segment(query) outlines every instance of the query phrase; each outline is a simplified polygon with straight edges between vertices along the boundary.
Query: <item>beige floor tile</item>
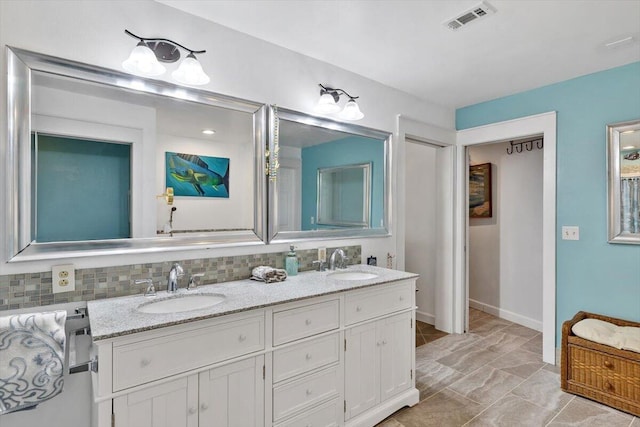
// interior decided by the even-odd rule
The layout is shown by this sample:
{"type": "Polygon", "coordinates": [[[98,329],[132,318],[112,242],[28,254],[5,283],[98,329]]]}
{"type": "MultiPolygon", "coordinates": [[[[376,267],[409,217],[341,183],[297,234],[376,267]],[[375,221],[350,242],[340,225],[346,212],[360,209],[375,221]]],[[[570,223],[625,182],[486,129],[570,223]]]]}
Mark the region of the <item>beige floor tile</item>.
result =
{"type": "Polygon", "coordinates": [[[583,399],[575,398],[568,403],[552,421],[549,425],[551,427],[570,426],[599,427],[605,426],[610,427],[628,427],[633,418],[631,415],[624,414],[601,405],[597,405],[583,399]]]}
{"type": "Polygon", "coordinates": [[[449,386],[448,388],[476,402],[483,404],[488,405],[496,401],[522,382],[522,378],[488,366],[484,366],[449,386]]]}
{"type": "Polygon", "coordinates": [[[528,340],[525,338],[509,334],[502,331],[498,331],[488,336],[478,343],[478,345],[483,347],[488,350],[503,354],[507,353],[516,349],[523,345],[528,340]]]}
{"type": "Polygon", "coordinates": [[[431,343],[416,348],[416,365],[420,361],[435,360],[450,354],[451,351],[440,348],[436,346],[431,343]]]}
{"type": "Polygon", "coordinates": [[[420,401],[440,391],[449,385],[460,379],[465,375],[454,369],[441,364],[432,360],[430,361],[422,361],[416,364],[416,386],[420,393],[420,401]]]}
{"type": "Polygon", "coordinates": [[[376,425],[376,427],[404,427],[403,425],[394,419],[393,418],[389,418],[376,425]]]}
{"type": "Polygon", "coordinates": [[[465,427],[543,427],[552,419],[556,412],[551,410],[540,407],[526,400],[514,395],[510,394],[501,399],[468,423],[465,427]]]}
{"type": "Polygon", "coordinates": [[[542,368],[545,364],[542,360],[541,355],[524,350],[521,347],[508,353],[507,353],[489,364],[489,366],[500,369],[508,373],[524,379],[528,378],[533,374],[542,368]]]}
{"type": "Polygon", "coordinates": [[[640,427],[640,418],[635,417],[633,421],[629,427],[640,427]]]}
{"type": "Polygon", "coordinates": [[[525,338],[530,339],[539,334],[541,334],[537,331],[517,324],[514,324],[506,328],[501,331],[506,333],[518,336],[525,338]]]}
{"type": "Polygon", "coordinates": [[[496,359],[500,356],[499,354],[474,345],[468,347],[454,352],[437,360],[441,364],[448,366],[465,374],[468,374],[496,359]]]}
{"type": "Polygon", "coordinates": [[[400,423],[404,427],[460,427],[484,409],[484,406],[472,401],[449,390],[444,390],[412,407],[394,414],[393,418],[400,423]]]}
{"type": "Polygon", "coordinates": [[[472,333],[465,334],[450,334],[446,336],[436,340],[432,342],[432,345],[439,348],[453,352],[479,342],[482,340],[482,337],[472,333]]]}
{"type": "Polygon", "coordinates": [[[486,319],[482,319],[469,323],[469,331],[477,335],[483,336],[487,336],[497,331],[504,329],[512,324],[511,322],[505,321],[501,319],[493,318],[486,319]]]}
{"type": "Polygon", "coordinates": [[[574,396],[564,392],[560,389],[560,380],[559,375],[542,369],[538,371],[512,391],[513,394],[525,399],[537,405],[556,412],[563,408],[574,396]]]}
{"type": "Polygon", "coordinates": [[[542,355],[542,334],[538,334],[530,339],[521,346],[522,349],[541,355],[542,355]]]}

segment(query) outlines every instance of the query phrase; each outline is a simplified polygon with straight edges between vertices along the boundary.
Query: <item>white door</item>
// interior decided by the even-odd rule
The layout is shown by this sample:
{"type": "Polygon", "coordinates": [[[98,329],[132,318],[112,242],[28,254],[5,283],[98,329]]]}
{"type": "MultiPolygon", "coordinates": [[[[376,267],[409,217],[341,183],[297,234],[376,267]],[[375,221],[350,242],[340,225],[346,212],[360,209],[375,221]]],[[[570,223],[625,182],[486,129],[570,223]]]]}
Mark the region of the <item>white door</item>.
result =
{"type": "Polygon", "coordinates": [[[199,427],[260,427],[264,425],[264,383],[263,374],[264,356],[259,356],[200,373],[199,378],[200,403],[199,410],[199,427]]]}
{"type": "Polygon", "coordinates": [[[345,394],[346,406],[345,421],[376,405],[379,401],[380,391],[380,371],[378,337],[376,322],[370,322],[345,331],[346,346],[345,359],[345,394]]]}
{"type": "Polygon", "coordinates": [[[409,388],[412,382],[412,355],[413,347],[412,343],[413,333],[413,321],[411,313],[403,313],[401,314],[378,321],[378,332],[380,347],[380,353],[381,361],[380,365],[381,387],[381,401],[388,399],[396,394],[409,388]]]}
{"type": "Polygon", "coordinates": [[[115,426],[120,427],[198,427],[198,377],[194,375],[188,377],[151,387],[122,396],[117,397],[114,401],[115,426]]]}

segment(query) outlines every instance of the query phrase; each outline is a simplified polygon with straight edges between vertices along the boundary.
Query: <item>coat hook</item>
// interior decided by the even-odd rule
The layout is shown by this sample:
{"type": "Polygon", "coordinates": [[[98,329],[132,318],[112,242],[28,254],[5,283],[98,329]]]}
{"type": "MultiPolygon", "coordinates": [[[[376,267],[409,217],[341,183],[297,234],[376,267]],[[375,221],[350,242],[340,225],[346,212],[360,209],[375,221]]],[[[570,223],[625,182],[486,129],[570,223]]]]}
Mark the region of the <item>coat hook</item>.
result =
{"type": "Polygon", "coordinates": [[[516,150],[517,153],[521,153],[523,150],[522,143],[517,143],[516,150]]]}
{"type": "Polygon", "coordinates": [[[528,141],[524,144],[527,151],[532,151],[533,149],[533,142],[535,141],[528,141]]]}
{"type": "Polygon", "coordinates": [[[513,141],[510,141],[511,146],[508,148],[506,150],[508,154],[509,155],[513,154],[513,145],[514,145],[513,141]]]}
{"type": "Polygon", "coordinates": [[[536,141],[536,145],[538,149],[543,149],[544,145],[544,140],[542,139],[540,139],[536,141]]]}

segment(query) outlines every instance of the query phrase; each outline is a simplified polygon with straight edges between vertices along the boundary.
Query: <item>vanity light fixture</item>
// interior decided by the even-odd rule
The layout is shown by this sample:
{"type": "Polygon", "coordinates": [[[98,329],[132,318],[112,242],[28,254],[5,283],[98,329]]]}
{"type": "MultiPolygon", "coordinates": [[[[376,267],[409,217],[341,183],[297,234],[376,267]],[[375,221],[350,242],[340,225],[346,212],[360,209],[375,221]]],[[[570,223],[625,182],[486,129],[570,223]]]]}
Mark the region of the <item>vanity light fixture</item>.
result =
{"type": "Polygon", "coordinates": [[[345,120],[353,121],[362,119],[364,116],[355,100],[359,98],[358,96],[351,96],[343,89],[327,87],[320,84],[320,97],[317,104],[316,103],[315,111],[321,114],[330,114],[339,112],[342,108],[337,104],[343,94],[349,99],[344,108],[339,114],[339,117],[345,120]]]}
{"type": "Polygon", "coordinates": [[[203,85],[208,83],[210,79],[195,56],[195,54],[205,53],[207,50],[192,50],[178,43],[168,39],[160,38],[147,38],[138,36],[125,29],[125,33],[140,41],[132,51],[128,59],[122,63],[122,67],[127,71],[133,74],[148,77],[155,77],[163,74],[167,69],[159,62],[170,63],[175,63],[181,58],[179,47],[189,52],[176,70],[172,72],[172,77],[178,82],[187,85],[203,85]]]}

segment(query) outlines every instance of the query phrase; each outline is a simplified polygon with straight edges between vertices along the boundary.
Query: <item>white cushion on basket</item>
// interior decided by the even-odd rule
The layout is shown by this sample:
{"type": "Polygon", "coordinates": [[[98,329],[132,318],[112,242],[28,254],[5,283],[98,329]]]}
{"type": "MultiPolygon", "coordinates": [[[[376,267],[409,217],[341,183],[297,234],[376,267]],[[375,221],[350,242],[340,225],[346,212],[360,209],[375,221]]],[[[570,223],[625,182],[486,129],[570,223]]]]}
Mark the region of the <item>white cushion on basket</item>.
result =
{"type": "Polygon", "coordinates": [[[620,349],[628,350],[640,353],[640,328],[636,327],[621,327],[608,322],[596,319],[588,318],[577,322],[572,328],[572,332],[577,336],[588,340],[620,349]]]}

